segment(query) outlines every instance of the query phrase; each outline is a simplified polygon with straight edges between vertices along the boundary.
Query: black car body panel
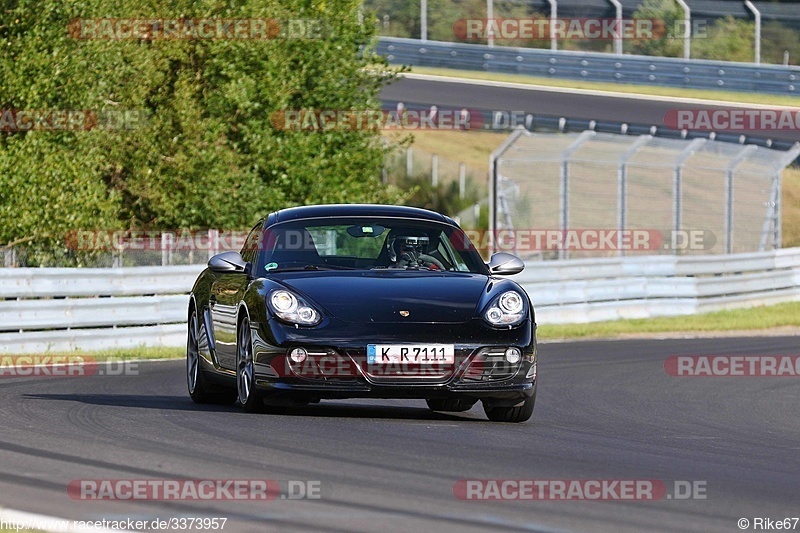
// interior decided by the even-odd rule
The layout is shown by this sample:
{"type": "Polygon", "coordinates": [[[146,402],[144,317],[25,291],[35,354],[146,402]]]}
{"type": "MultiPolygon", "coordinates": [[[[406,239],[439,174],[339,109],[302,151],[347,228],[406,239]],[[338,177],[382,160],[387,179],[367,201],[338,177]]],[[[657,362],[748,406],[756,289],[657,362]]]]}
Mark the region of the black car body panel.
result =
{"type": "MultiPolygon", "coordinates": [[[[456,223],[443,215],[420,209],[394,206],[336,205],[292,208],[269,215],[254,228],[255,241],[262,246],[241,251],[247,266],[243,272],[217,272],[207,269],[199,276],[191,292],[190,314],[198,316],[199,368],[208,384],[232,388],[241,365],[238,329],[245,319],[249,325],[252,348],[253,388],[266,399],[293,398],[311,400],[359,397],[444,399],[463,398],[468,406],[480,399],[487,407],[518,405],[535,394],[537,369],[536,330],[533,308],[523,288],[509,279],[492,276],[474,248],[455,252],[443,241],[435,251],[447,269],[430,268],[396,269],[380,265],[370,268],[335,266],[336,261],[362,262],[362,258],[313,253],[318,264],[302,265],[269,261],[278,257],[278,251],[264,257],[262,237],[274,229],[305,222],[318,237],[334,230],[318,225],[328,220],[357,220],[356,226],[371,231],[396,225],[421,228],[434,238],[440,231],[443,238],[462,235],[456,223]],[[369,363],[367,345],[454,345],[454,363],[369,363]],[[277,292],[288,292],[319,314],[318,323],[307,325],[281,319],[268,301],[277,292]],[[506,292],[516,292],[522,300],[521,321],[509,325],[491,325],[484,314],[506,292]],[[302,364],[288,357],[292,348],[303,348],[307,354],[302,364]],[[505,351],[513,346],[522,354],[518,361],[509,362],[505,351]]],[[[384,254],[393,229],[362,241],[384,254]]]]}

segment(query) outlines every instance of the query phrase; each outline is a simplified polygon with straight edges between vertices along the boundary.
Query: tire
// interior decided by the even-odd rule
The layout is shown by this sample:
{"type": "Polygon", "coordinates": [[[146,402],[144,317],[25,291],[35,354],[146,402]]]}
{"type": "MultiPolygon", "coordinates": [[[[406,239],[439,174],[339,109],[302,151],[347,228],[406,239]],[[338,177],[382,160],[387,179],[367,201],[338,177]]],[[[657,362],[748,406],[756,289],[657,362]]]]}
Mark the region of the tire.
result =
{"type": "Polygon", "coordinates": [[[425,399],[429,409],[433,411],[454,412],[462,412],[470,410],[475,405],[476,401],[470,401],[462,399],[425,399]]]}
{"type": "Polygon", "coordinates": [[[240,323],[237,338],[236,376],[237,398],[239,403],[247,412],[258,413],[265,411],[265,405],[262,397],[255,388],[253,353],[252,347],[250,325],[249,319],[245,316],[240,323]]]}
{"type": "Polygon", "coordinates": [[[531,418],[534,408],[536,395],[534,394],[528,398],[519,406],[505,407],[499,406],[488,408],[485,403],[483,405],[486,416],[493,422],[501,422],[518,423],[527,421],[531,418]]]}
{"type": "Polygon", "coordinates": [[[188,322],[186,366],[187,384],[188,391],[191,398],[194,402],[199,404],[218,403],[233,403],[235,397],[230,393],[212,391],[206,382],[201,366],[199,351],[201,335],[201,331],[198,319],[197,312],[194,308],[188,322]]]}

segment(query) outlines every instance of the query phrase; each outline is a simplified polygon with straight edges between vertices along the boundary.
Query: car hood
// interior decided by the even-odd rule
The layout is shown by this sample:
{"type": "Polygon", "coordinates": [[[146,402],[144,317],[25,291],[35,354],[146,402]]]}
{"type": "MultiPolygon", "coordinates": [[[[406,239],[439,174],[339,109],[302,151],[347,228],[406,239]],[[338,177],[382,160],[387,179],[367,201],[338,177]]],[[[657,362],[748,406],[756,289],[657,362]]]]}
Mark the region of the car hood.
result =
{"type": "Polygon", "coordinates": [[[303,272],[276,274],[274,279],[289,288],[297,291],[322,307],[321,311],[343,321],[364,323],[375,322],[463,323],[472,319],[489,278],[483,274],[394,271],[384,271],[332,272],[303,272]],[[408,312],[407,316],[401,315],[401,311],[408,312]]]}

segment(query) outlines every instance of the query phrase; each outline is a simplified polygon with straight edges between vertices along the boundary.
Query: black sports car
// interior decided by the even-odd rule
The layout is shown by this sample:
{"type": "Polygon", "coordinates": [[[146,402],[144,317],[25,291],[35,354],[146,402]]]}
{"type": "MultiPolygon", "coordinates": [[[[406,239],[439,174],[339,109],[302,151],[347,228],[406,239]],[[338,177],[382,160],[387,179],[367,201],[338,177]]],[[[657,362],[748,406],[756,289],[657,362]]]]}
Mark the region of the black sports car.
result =
{"type": "Polygon", "coordinates": [[[497,277],[521,272],[524,263],[510,254],[494,254],[488,266],[456,223],[446,216],[422,209],[379,205],[321,205],[286,209],[271,214],[252,229],[241,253],[227,252],[212,257],[192,289],[188,313],[187,371],[189,393],[195,402],[236,401],[249,411],[262,411],[266,406],[301,405],[324,399],[363,398],[420,398],[436,411],[467,411],[480,399],[489,420],[519,422],[530,419],[535,403],[537,370],[536,327],[533,308],[525,291],[513,281],[497,277]]]}

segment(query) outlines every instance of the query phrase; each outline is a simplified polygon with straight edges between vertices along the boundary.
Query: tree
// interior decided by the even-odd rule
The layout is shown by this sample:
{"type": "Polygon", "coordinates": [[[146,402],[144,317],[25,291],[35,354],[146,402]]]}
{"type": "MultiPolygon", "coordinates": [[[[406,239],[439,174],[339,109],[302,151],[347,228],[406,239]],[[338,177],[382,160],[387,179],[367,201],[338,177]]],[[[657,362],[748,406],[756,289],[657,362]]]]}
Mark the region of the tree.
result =
{"type": "Polygon", "coordinates": [[[121,128],[94,127],[91,131],[12,131],[0,133],[0,244],[31,237],[30,249],[51,249],[70,230],[102,228],[193,229],[209,227],[246,228],[273,209],[299,204],[337,202],[400,202],[405,196],[400,190],[382,185],[379,177],[386,150],[376,130],[319,132],[285,131],[271,120],[275,112],[300,109],[378,110],[380,87],[397,72],[372,53],[374,26],[358,22],[359,0],[329,2],[248,0],[234,7],[211,0],[89,0],[78,5],[57,0],[19,0],[8,2],[0,28],[0,108],[8,110],[91,110],[102,115],[110,111],[139,113],[149,118],[121,128]],[[290,20],[321,21],[312,38],[280,37],[269,40],[201,39],[154,40],[140,39],[76,39],[67,31],[71,20],[116,17],[149,19],[269,19],[285,30],[290,20]]]}
{"type": "Polygon", "coordinates": [[[738,20],[728,16],[715,22],[708,30],[707,38],[693,40],[693,54],[696,58],[716,60],[748,62],[754,62],[754,23],[746,20],[738,20]]]}
{"type": "Polygon", "coordinates": [[[683,56],[683,42],[682,35],[676,35],[676,30],[682,30],[683,12],[674,0],[644,0],[641,5],[634,13],[634,18],[651,20],[657,23],[653,33],[653,38],[639,38],[631,41],[630,52],[634,54],[673,57],[683,56]]]}

